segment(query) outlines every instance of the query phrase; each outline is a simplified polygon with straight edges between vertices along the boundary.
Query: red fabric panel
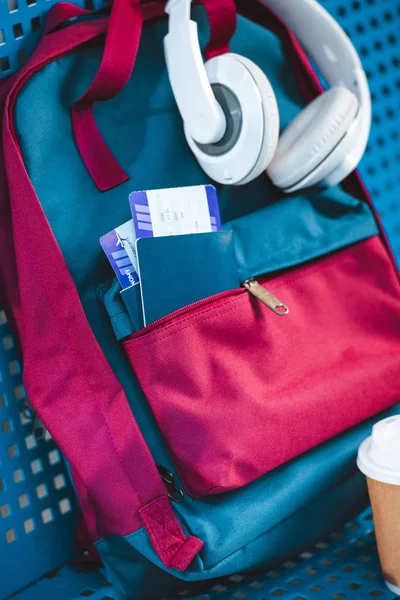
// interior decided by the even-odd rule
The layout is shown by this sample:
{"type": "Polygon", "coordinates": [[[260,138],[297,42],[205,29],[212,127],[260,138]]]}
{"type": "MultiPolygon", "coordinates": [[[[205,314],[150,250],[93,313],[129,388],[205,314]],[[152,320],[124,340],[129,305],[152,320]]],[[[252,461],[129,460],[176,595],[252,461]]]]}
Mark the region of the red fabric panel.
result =
{"type": "Polygon", "coordinates": [[[140,0],[114,0],[109,21],[104,53],[99,70],[85,94],[74,104],[71,115],[74,137],[83,161],[97,187],[103,192],[127,180],[129,177],[120,166],[102,136],[96,124],[93,112],[93,104],[98,101],[105,101],[117,95],[126,84],[130,77],[135,63],[140,41],[143,19],[140,0]]]}
{"type": "Polygon", "coordinates": [[[93,537],[97,538],[111,533],[128,534],[141,526],[136,512],[147,500],[163,494],[165,490],[149,451],[135,422],[125,395],[99,347],[87,322],[72,279],[38,202],[26,174],[14,143],[6,129],[3,137],[10,191],[12,221],[23,318],[19,333],[23,350],[25,387],[34,407],[83,482],[93,511],[88,520],[93,537]],[[37,244],[38,239],[49,239],[48,244],[37,244]]]}
{"type": "Polygon", "coordinates": [[[262,285],[290,307],[290,314],[281,318],[243,290],[224,295],[215,301],[135,335],[125,343],[126,350],[171,451],[185,487],[196,497],[223,492],[242,486],[313,447],[400,400],[400,286],[387,253],[378,236],[318,261],[267,281],[262,285]]]}
{"type": "Polygon", "coordinates": [[[237,14],[234,0],[201,0],[206,9],[210,26],[210,39],[205,50],[205,56],[207,60],[225,53],[229,51],[229,44],[236,30],[237,20],[237,14]]]}
{"type": "Polygon", "coordinates": [[[140,509],[139,514],[152,542],[155,549],[162,562],[169,568],[181,571],[185,571],[186,569],[203,546],[203,542],[195,537],[191,536],[187,538],[184,533],[172,510],[169,500],[164,496],[153,501],[146,506],[140,509]]]}

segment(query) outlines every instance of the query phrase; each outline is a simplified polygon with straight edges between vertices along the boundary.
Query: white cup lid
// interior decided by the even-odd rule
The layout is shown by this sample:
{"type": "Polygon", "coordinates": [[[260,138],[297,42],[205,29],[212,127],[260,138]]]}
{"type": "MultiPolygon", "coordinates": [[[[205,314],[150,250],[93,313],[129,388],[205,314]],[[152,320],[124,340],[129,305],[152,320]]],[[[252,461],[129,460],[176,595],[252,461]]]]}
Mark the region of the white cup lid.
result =
{"type": "Polygon", "coordinates": [[[400,485],[400,415],[395,415],[382,420],[374,425],[371,436],[366,439],[361,445],[358,452],[357,464],[360,470],[369,478],[386,483],[396,485],[400,485]]]}

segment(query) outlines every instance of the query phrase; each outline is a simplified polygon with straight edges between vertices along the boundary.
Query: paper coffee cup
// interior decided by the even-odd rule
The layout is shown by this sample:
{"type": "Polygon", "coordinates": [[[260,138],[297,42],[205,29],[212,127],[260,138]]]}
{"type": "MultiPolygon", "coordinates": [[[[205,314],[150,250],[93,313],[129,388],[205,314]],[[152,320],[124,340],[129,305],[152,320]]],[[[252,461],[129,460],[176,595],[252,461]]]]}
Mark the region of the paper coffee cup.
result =
{"type": "Polygon", "coordinates": [[[393,593],[400,595],[400,414],[385,419],[374,425],[371,436],[362,443],[359,449],[357,463],[359,468],[366,476],[372,508],[379,555],[384,578],[387,586],[393,593]]]}

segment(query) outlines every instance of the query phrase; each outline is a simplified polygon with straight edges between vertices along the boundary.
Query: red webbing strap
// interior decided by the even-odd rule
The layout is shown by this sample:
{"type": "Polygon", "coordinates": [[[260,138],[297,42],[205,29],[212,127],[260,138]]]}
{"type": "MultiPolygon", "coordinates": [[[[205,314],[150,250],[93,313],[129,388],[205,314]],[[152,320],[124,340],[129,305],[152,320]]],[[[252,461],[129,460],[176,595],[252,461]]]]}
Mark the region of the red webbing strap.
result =
{"type": "MultiPolygon", "coordinates": [[[[56,28],[74,18],[95,16],[105,14],[110,11],[111,6],[107,5],[100,9],[92,11],[93,10],[84,9],[74,4],[67,2],[57,2],[49,11],[46,17],[43,33],[46,35],[53,32],[56,28]]],[[[145,2],[142,6],[143,16],[144,21],[163,16],[165,13],[165,0],[154,0],[149,2],[145,2]]]]}
{"type": "Polygon", "coordinates": [[[202,542],[193,536],[185,535],[169,502],[166,489],[153,458],[133,415],[123,389],[114,374],[93,333],[84,313],[75,285],[25,168],[13,122],[14,107],[18,92],[30,75],[58,56],[65,54],[83,44],[102,35],[107,24],[104,18],[79,23],[44,38],[27,65],[14,77],[5,105],[2,152],[8,189],[0,199],[1,212],[8,216],[9,230],[6,237],[13,242],[15,261],[9,263],[0,255],[1,272],[6,275],[6,281],[17,280],[18,285],[7,286],[9,305],[13,312],[23,350],[24,384],[35,409],[70,463],[81,506],[93,540],[114,534],[123,536],[145,527],[158,555],[165,565],[184,569],[202,547],[202,542]]]}
{"type": "Polygon", "coordinates": [[[229,44],[236,30],[237,20],[237,15],[236,6],[234,0],[201,0],[207,12],[210,29],[210,38],[205,50],[205,54],[206,60],[229,52],[229,44]]]}
{"type": "Polygon", "coordinates": [[[93,104],[98,101],[109,100],[118,94],[126,84],[131,75],[138,51],[142,28],[143,18],[139,0],[114,0],[111,13],[102,61],[99,70],[85,94],[75,103],[72,109],[72,122],[75,140],[84,163],[96,185],[101,191],[105,191],[126,181],[129,177],[118,163],[101,134],[96,124],[93,112],[93,104]]]}
{"type": "MultiPolygon", "coordinates": [[[[83,161],[94,182],[100,191],[106,191],[126,181],[130,177],[118,163],[98,129],[93,112],[93,106],[95,102],[108,100],[116,96],[125,86],[131,75],[135,62],[139,45],[143,20],[143,10],[150,10],[140,6],[140,0],[114,0],[111,13],[103,57],[99,70],[85,94],[72,107],[72,121],[75,140],[83,161]]],[[[229,50],[229,42],[236,28],[236,11],[234,0],[204,0],[210,23],[210,40],[206,50],[206,57],[210,58],[229,50]]],[[[165,4],[160,5],[164,8],[165,4]]]]}

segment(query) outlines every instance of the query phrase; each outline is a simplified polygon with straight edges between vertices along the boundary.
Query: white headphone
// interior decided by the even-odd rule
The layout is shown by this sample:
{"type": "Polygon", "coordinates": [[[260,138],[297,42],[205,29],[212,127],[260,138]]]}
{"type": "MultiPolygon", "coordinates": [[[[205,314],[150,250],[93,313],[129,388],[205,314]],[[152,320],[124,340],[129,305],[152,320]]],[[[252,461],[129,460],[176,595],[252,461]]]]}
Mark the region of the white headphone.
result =
{"type": "Polygon", "coordinates": [[[279,136],[279,112],[274,92],[265,74],[251,61],[237,54],[229,53],[211,59],[204,64],[199,43],[197,25],[190,17],[191,0],[169,0],[165,11],[169,14],[169,31],[164,41],[166,61],[171,87],[184,123],[186,139],[197,160],[208,176],[219,183],[241,185],[258,177],[265,169],[275,185],[288,193],[323,181],[329,185],[336,185],[354,170],[363,156],[369,136],[371,121],[371,102],[367,79],[356,50],[347,36],[331,15],[314,0],[263,0],[292,30],[331,88],[319,96],[300,113],[279,136]]]}

